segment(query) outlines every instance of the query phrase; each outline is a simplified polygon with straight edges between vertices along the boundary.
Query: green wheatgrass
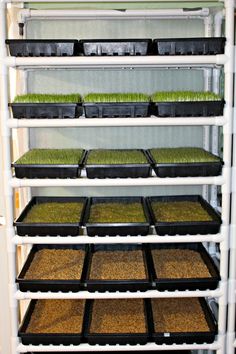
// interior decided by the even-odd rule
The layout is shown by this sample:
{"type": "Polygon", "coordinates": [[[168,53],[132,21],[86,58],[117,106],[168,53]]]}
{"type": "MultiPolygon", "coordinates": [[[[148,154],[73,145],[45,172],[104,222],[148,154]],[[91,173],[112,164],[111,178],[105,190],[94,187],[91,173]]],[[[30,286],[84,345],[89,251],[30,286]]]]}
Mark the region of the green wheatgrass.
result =
{"type": "Polygon", "coordinates": [[[112,103],[132,102],[149,102],[150,100],[150,96],[142,93],[90,93],[84,96],[84,102],[87,103],[95,103],[93,102],[100,103],[109,103],[114,102],[112,103]]]}
{"type": "Polygon", "coordinates": [[[141,151],[133,150],[93,150],[89,152],[87,163],[88,165],[115,164],[141,164],[148,163],[147,159],[141,151]]]}
{"type": "Polygon", "coordinates": [[[143,208],[141,203],[136,202],[130,203],[126,203],[112,202],[110,203],[100,203],[91,205],[89,220],[87,221],[90,223],[139,223],[146,222],[146,219],[143,208]]]}
{"type": "Polygon", "coordinates": [[[208,162],[216,162],[220,161],[220,158],[216,156],[201,148],[195,148],[191,147],[187,148],[181,147],[179,148],[161,148],[151,149],[150,151],[156,163],[160,164],[163,163],[198,163],[203,162],[201,163],[208,162]]]}
{"type": "Polygon", "coordinates": [[[14,103],[79,103],[83,100],[79,94],[67,94],[69,95],[61,94],[27,94],[23,95],[15,96],[14,103]]]}
{"type": "Polygon", "coordinates": [[[17,164],[51,164],[78,165],[82,156],[84,150],[80,149],[31,149],[15,162],[17,164]]]}
{"type": "Polygon", "coordinates": [[[212,218],[199,202],[187,201],[182,201],[164,202],[152,202],[152,208],[157,222],[190,222],[197,221],[201,222],[212,221],[212,218]]]}
{"type": "Polygon", "coordinates": [[[23,221],[25,223],[79,223],[81,214],[83,207],[83,203],[75,202],[48,202],[46,203],[42,203],[34,205],[27,214],[23,221]]]}
{"type": "Polygon", "coordinates": [[[174,91],[170,92],[160,91],[162,92],[157,92],[152,95],[151,97],[151,101],[154,102],[177,102],[196,101],[218,101],[223,100],[221,96],[212,92],[205,92],[185,91],[174,91]]]}

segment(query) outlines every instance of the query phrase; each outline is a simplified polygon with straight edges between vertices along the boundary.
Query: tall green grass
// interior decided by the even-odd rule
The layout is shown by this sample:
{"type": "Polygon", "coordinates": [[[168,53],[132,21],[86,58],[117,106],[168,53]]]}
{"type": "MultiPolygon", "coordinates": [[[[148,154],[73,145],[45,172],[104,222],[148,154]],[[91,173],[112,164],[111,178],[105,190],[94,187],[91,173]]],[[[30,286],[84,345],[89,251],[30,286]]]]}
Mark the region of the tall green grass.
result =
{"type": "Polygon", "coordinates": [[[191,147],[187,148],[179,147],[181,148],[162,148],[152,149],[150,150],[151,154],[156,162],[157,163],[182,163],[211,162],[215,162],[220,160],[220,158],[208,152],[201,148],[195,148],[191,147]]]}
{"type": "Polygon", "coordinates": [[[148,163],[147,159],[141,151],[133,150],[91,150],[89,153],[87,163],[89,165],[115,164],[139,164],[148,163]]]}
{"type": "Polygon", "coordinates": [[[15,96],[14,103],[79,103],[83,100],[79,94],[67,94],[69,95],[61,94],[27,94],[23,95],[15,96]]]}
{"type": "Polygon", "coordinates": [[[157,92],[152,95],[151,97],[151,101],[154,102],[176,102],[197,101],[218,101],[222,99],[221,96],[216,94],[212,92],[204,92],[184,91],[178,91],[168,92],[160,91],[162,92],[157,92]]]}
{"type": "Polygon", "coordinates": [[[91,93],[84,96],[84,102],[87,103],[113,103],[132,102],[147,102],[151,101],[149,95],[144,94],[140,93],[91,93]]]}
{"type": "Polygon", "coordinates": [[[26,153],[20,158],[16,161],[16,164],[53,164],[65,164],[78,165],[83,153],[83,149],[32,149],[26,153]]]}

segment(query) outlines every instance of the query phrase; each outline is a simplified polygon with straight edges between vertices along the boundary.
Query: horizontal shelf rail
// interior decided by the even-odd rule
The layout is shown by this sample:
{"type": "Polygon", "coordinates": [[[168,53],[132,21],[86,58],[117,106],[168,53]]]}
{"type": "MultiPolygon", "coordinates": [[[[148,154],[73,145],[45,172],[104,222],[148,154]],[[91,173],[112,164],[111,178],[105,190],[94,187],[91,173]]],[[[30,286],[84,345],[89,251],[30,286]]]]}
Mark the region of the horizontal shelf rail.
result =
{"type": "Polygon", "coordinates": [[[74,236],[76,237],[69,236],[65,237],[61,236],[33,236],[35,237],[26,236],[22,237],[17,235],[13,237],[13,242],[18,245],[27,244],[115,244],[148,243],[184,243],[189,242],[193,243],[198,242],[212,242],[219,243],[224,240],[224,235],[220,233],[213,235],[209,234],[205,235],[190,235],[160,236],[156,235],[138,236],[103,236],[105,237],[96,236],[92,237],[88,236],[74,236]]]}
{"type": "Polygon", "coordinates": [[[90,119],[82,116],[78,119],[11,119],[8,120],[8,126],[11,128],[17,128],[30,127],[34,128],[41,127],[109,127],[116,126],[114,127],[122,126],[120,127],[131,126],[186,126],[222,126],[228,121],[223,116],[217,117],[171,117],[161,118],[153,116],[146,118],[94,118],[90,119]]]}
{"type": "MultiPolygon", "coordinates": [[[[94,0],[70,0],[70,3],[102,3],[106,2],[111,3],[123,2],[130,3],[134,2],[135,3],[144,3],[144,0],[94,0]]],[[[68,1],[64,0],[0,0],[4,3],[54,3],[65,3],[68,1]]],[[[145,3],[169,3],[167,2],[174,3],[179,3],[179,0],[146,0],[145,3]]],[[[208,3],[216,3],[222,2],[222,0],[207,0],[208,3]]],[[[190,1],[196,3],[202,3],[202,1],[198,0],[192,0],[190,1]]],[[[190,0],[183,0],[181,1],[184,2],[188,3],[190,0]]]]}
{"type": "Polygon", "coordinates": [[[92,57],[88,56],[68,57],[13,57],[9,56],[5,58],[5,64],[10,67],[31,68],[50,68],[63,67],[94,68],[124,68],[147,67],[192,67],[196,66],[207,67],[222,66],[227,62],[228,58],[225,54],[220,54],[218,55],[210,55],[202,56],[204,55],[184,56],[130,56],[92,57]]]}

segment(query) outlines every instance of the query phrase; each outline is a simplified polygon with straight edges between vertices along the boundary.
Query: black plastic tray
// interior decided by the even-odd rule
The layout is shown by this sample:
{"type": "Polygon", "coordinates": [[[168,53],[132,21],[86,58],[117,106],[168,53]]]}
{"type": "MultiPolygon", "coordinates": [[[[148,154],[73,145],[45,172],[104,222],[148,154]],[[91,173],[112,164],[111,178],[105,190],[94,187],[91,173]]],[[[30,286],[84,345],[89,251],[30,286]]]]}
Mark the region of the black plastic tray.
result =
{"type": "Polygon", "coordinates": [[[155,54],[160,55],[210,55],[223,54],[224,52],[225,43],[226,39],[221,37],[213,38],[174,38],[158,39],[154,39],[153,44],[153,50],[155,54]]]}
{"type": "Polygon", "coordinates": [[[77,118],[81,116],[83,112],[82,105],[75,103],[12,103],[8,105],[10,105],[12,109],[13,114],[13,118],[20,119],[24,118],[31,119],[38,119],[36,118],[45,119],[50,119],[59,118],[64,119],[68,118],[72,119],[73,118],[77,118]]]}
{"type": "Polygon", "coordinates": [[[35,292],[41,291],[42,292],[59,292],[57,291],[68,292],[70,291],[75,292],[84,289],[84,284],[88,254],[87,246],[83,245],[34,245],[30,252],[24,265],[19,275],[16,280],[19,285],[19,289],[24,292],[28,291],[35,292]],[[85,254],[81,276],[81,278],[77,280],[65,280],[67,279],[59,280],[55,279],[51,280],[33,279],[25,279],[25,275],[27,272],[31,264],[34,260],[34,258],[38,251],[43,249],[73,249],[77,250],[81,249],[85,251],[85,254]]]}
{"type": "Polygon", "coordinates": [[[150,162],[157,176],[161,178],[169,177],[173,178],[178,177],[185,177],[216,176],[220,175],[222,171],[223,162],[220,158],[219,161],[209,162],[184,163],[157,163],[152,155],[150,150],[147,150],[147,153],[150,159],[150,162]]]}
{"type": "Polygon", "coordinates": [[[9,46],[10,55],[18,57],[36,57],[67,56],[74,56],[78,54],[78,40],[60,40],[56,39],[44,40],[46,39],[41,40],[35,39],[36,40],[29,39],[25,40],[19,39],[21,40],[6,40],[6,42],[9,46]]]}
{"type": "Polygon", "coordinates": [[[149,219],[149,215],[145,200],[143,197],[93,197],[89,199],[84,216],[83,223],[86,227],[88,236],[118,236],[116,235],[123,236],[128,236],[126,235],[134,236],[141,235],[143,236],[148,235],[150,223],[149,219]],[[92,204],[105,203],[109,203],[112,202],[140,202],[143,206],[144,211],[147,221],[143,223],[89,223],[90,208],[92,204]]]}
{"type": "Polygon", "coordinates": [[[99,103],[93,102],[95,103],[83,103],[84,110],[86,118],[137,118],[146,117],[150,116],[150,103],[146,102],[133,102],[125,103],[127,102],[115,103],[99,103]]]}
{"type": "Polygon", "coordinates": [[[177,290],[181,291],[190,290],[205,290],[209,289],[212,290],[216,289],[220,280],[220,275],[218,270],[212,259],[204,247],[201,243],[186,243],[182,244],[176,243],[172,243],[170,244],[151,244],[147,252],[147,257],[155,285],[158,291],[173,291],[177,290]],[[201,256],[211,275],[211,277],[205,278],[187,278],[183,279],[165,278],[159,278],[157,273],[156,273],[154,261],[152,255],[152,250],[156,249],[185,249],[197,251],[201,256]]]}
{"type": "Polygon", "coordinates": [[[152,44],[152,39],[93,39],[91,40],[79,40],[80,51],[86,56],[135,56],[139,55],[144,56],[150,53],[151,48],[152,44]]]}
{"type": "Polygon", "coordinates": [[[82,223],[86,207],[87,201],[87,197],[33,197],[30,201],[17,219],[14,223],[14,226],[16,226],[18,236],[39,236],[37,235],[44,236],[49,236],[47,235],[54,236],[78,236],[80,233],[80,226],[82,223]],[[78,215],[78,223],[62,224],[38,223],[26,223],[23,221],[25,217],[34,204],[46,203],[44,202],[84,202],[84,206],[81,215],[78,215]]]}
{"type": "Polygon", "coordinates": [[[147,163],[137,164],[105,164],[107,165],[99,164],[89,164],[87,163],[90,151],[90,150],[87,155],[85,161],[86,173],[88,178],[148,178],[151,173],[151,166],[147,156],[144,150],[137,150],[144,154],[147,159],[147,163]]]}
{"type": "Polygon", "coordinates": [[[161,236],[168,235],[174,235],[178,234],[180,235],[184,235],[191,234],[189,235],[202,234],[216,234],[219,232],[221,223],[221,218],[219,214],[212,208],[210,204],[205,201],[200,195],[183,195],[181,196],[169,196],[151,197],[147,198],[147,203],[152,221],[152,225],[154,223],[157,234],[161,236]],[[199,202],[202,206],[209,214],[212,218],[212,221],[200,222],[159,222],[156,218],[152,209],[151,203],[158,201],[166,201],[164,202],[173,201],[195,201],[199,202]]]}
{"type": "Polygon", "coordinates": [[[146,247],[142,244],[143,245],[122,244],[118,244],[106,245],[103,244],[99,245],[91,245],[89,256],[86,280],[85,280],[88,291],[93,292],[97,291],[102,292],[108,291],[110,292],[119,291],[123,292],[128,291],[145,291],[151,288],[151,284],[149,270],[147,265],[146,252],[146,247]],[[141,279],[113,280],[98,280],[90,279],[90,273],[92,262],[92,258],[94,253],[98,251],[117,251],[117,250],[121,251],[138,250],[142,250],[143,255],[143,259],[146,271],[146,279],[141,279]]]}
{"type": "Polygon", "coordinates": [[[32,300],[30,303],[18,332],[18,336],[21,338],[22,344],[27,345],[55,345],[77,345],[81,343],[84,324],[85,314],[85,308],[84,311],[84,317],[83,321],[82,332],[74,334],[60,333],[26,333],[26,331],[30,321],[32,313],[33,313],[37,300],[32,300]]]}
{"type": "Polygon", "coordinates": [[[146,323],[147,333],[126,334],[128,333],[120,334],[115,333],[113,334],[90,333],[90,323],[91,325],[93,306],[94,300],[88,300],[86,303],[86,309],[85,330],[84,335],[87,342],[91,345],[97,345],[95,344],[104,345],[108,344],[110,345],[114,345],[118,344],[123,345],[136,345],[138,344],[143,345],[147,343],[150,336],[149,331],[149,322],[148,318],[149,316],[146,305],[146,300],[143,299],[144,303],[144,309],[146,317],[146,323]]]}
{"type": "Polygon", "coordinates": [[[175,102],[155,102],[153,105],[153,115],[160,117],[200,117],[219,116],[223,116],[224,106],[224,100],[219,100],[215,101],[197,101],[175,102]]]}
{"type": "Polygon", "coordinates": [[[77,165],[55,164],[21,164],[13,163],[12,166],[15,170],[15,174],[16,178],[27,178],[31,179],[36,178],[59,178],[63,179],[68,178],[79,178],[81,174],[81,169],[82,169],[86,153],[84,149],[81,158],[77,165]]]}
{"type": "Polygon", "coordinates": [[[184,343],[189,344],[198,343],[196,344],[210,343],[214,342],[217,331],[217,327],[215,319],[205,299],[203,298],[199,298],[200,303],[204,312],[206,320],[208,324],[209,328],[209,332],[191,332],[185,333],[181,332],[171,333],[161,333],[155,332],[153,318],[151,301],[147,299],[147,305],[149,309],[150,314],[150,318],[152,318],[151,325],[153,329],[152,332],[152,337],[153,341],[157,344],[182,344],[184,343]]]}

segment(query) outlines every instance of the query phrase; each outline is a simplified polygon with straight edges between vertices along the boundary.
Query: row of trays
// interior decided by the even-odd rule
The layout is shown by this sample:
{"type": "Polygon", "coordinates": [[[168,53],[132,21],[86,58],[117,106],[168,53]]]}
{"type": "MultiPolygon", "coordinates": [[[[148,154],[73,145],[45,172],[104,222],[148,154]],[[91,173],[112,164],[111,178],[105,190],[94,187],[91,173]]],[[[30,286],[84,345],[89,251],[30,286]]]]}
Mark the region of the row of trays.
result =
{"type": "Polygon", "coordinates": [[[30,39],[26,40],[6,40],[6,42],[9,46],[10,55],[19,57],[60,56],[76,56],[80,55],[91,56],[133,56],[156,55],[209,55],[224,54],[225,38],[168,38],[166,39],[157,39],[153,40],[149,39],[108,39],[76,40],[34,40],[30,39]]]}
{"type": "Polygon", "coordinates": [[[36,118],[47,119],[62,118],[66,119],[79,118],[84,114],[86,118],[140,118],[149,117],[152,115],[158,117],[193,117],[222,116],[224,108],[224,100],[215,100],[211,101],[200,101],[172,102],[157,102],[153,103],[147,102],[113,102],[73,103],[11,103],[10,106],[11,106],[14,118],[19,119],[25,118],[32,119],[36,118]]]}
{"type": "Polygon", "coordinates": [[[21,339],[23,344],[44,345],[67,345],[85,343],[92,345],[115,345],[117,344],[124,345],[128,344],[133,345],[139,344],[144,345],[149,342],[154,342],[157,344],[193,344],[212,343],[217,333],[217,324],[208,304],[204,298],[181,298],[169,299],[166,298],[162,299],[125,299],[95,300],[37,300],[31,301],[18,334],[21,339]]]}
{"type": "Polygon", "coordinates": [[[159,148],[161,149],[137,150],[102,150],[62,149],[36,149],[30,150],[19,159],[12,164],[15,170],[15,176],[18,178],[77,178],[81,176],[81,170],[85,167],[87,178],[147,178],[151,176],[153,169],[157,177],[182,177],[217,176],[221,174],[223,162],[221,158],[206,151],[200,148],[159,148]]]}
{"type": "Polygon", "coordinates": [[[42,292],[64,292],[86,290],[90,292],[143,291],[155,289],[159,291],[212,290],[217,288],[220,277],[219,272],[212,259],[201,243],[174,244],[132,244],[62,245],[34,245],[30,252],[23,268],[16,280],[21,291],[42,292]]]}
{"type": "Polygon", "coordinates": [[[82,235],[85,227],[88,236],[125,236],[129,235],[134,236],[141,235],[145,236],[151,233],[150,227],[155,226],[157,234],[162,236],[166,235],[209,234],[215,234],[219,232],[221,223],[221,217],[208,202],[203,199],[200,195],[187,195],[183,196],[135,197],[94,197],[90,198],[80,197],[33,197],[16,221],[14,222],[19,236],[48,236],[75,236],[82,235]]]}

